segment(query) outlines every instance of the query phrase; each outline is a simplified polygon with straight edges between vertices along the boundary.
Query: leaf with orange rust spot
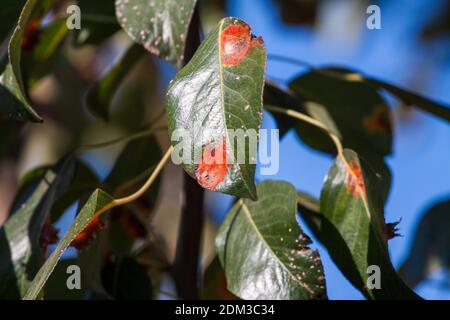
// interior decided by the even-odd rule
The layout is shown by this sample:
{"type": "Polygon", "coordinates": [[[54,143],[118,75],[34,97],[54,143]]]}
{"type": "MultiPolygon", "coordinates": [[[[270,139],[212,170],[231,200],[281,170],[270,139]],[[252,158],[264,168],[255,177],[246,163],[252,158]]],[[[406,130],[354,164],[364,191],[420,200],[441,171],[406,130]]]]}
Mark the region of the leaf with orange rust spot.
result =
{"type": "Polygon", "coordinates": [[[84,228],[84,229],[79,232],[72,241],[70,246],[74,247],[79,250],[86,248],[94,238],[99,231],[105,226],[105,223],[100,216],[94,216],[88,224],[84,228]]]}
{"type": "Polygon", "coordinates": [[[31,284],[31,280],[44,262],[45,258],[44,251],[49,244],[57,240],[57,235],[49,223],[50,211],[56,199],[67,190],[74,176],[75,164],[75,159],[70,156],[63,159],[56,165],[43,168],[34,169],[24,177],[8,218],[0,229],[0,277],[1,281],[0,290],[0,298],[5,299],[21,299],[31,284]]]}
{"type": "Polygon", "coordinates": [[[205,39],[191,60],[176,76],[169,86],[166,105],[169,122],[169,130],[171,134],[176,133],[179,137],[178,142],[174,135],[172,143],[175,148],[175,155],[179,151],[181,143],[192,148],[190,155],[184,155],[186,159],[182,165],[186,172],[198,181],[200,185],[208,189],[247,198],[256,199],[256,189],[254,183],[256,147],[250,149],[248,141],[253,137],[257,144],[258,138],[257,134],[262,120],[262,100],[266,55],[262,40],[252,35],[250,27],[244,21],[234,18],[225,18],[219,24],[205,39]],[[225,156],[221,164],[206,164],[207,160],[212,157],[211,151],[218,148],[225,156]],[[246,139],[245,145],[240,144],[241,138],[246,139]]]}
{"type": "Polygon", "coordinates": [[[345,149],[342,157],[338,157],[328,174],[320,196],[320,213],[316,213],[319,223],[312,229],[328,249],[334,261],[352,284],[362,292],[368,299],[417,299],[418,297],[399,277],[391,263],[388,251],[384,213],[384,205],[379,189],[379,181],[368,165],[352,150],[345,149]],[[382,273],[381,280],[381,289],[368,289],[366,285],[368,278],[371,274],[367,272],[369,265],[376,265],[380,267],[382,273]]]}
{"type": "Polygon", "coordinates": [[[360,166],[354,161],[352,161],[352,162],[348,164],[346,179],[345,183],[347,188],[347,191],[353,195],[356,198],[360,196],[365,197],[366,195],[364,180],[360,166]]]}
{"type": "Polygon", "coordinates": [[[111,205],[114,200],[111,196],[99,189],[95,190],[84,204],[70,227],[55,249],[37,273],[24,297],[25,300],[36,299],[36,298],[51,274],[62,255],[75,239],[82,240],[87,240],[88,236],[93,234],[99,226],[99,222],[96,220],[98,217],[97,213],[101,210],[106,210],[111,205]]]}
{"type": "Polygon", "coordinates": [[[203,187],[210,190],[215,191],[218,185],[223,182],[227,174],[228,170],[230,166],[227,162],[227,152],[226,143],[225,139],[221,139],[216,145],[207,144],[204,148],[201,160],[197,167],[196,172],[196,178],[199,184],[203,187]]]}

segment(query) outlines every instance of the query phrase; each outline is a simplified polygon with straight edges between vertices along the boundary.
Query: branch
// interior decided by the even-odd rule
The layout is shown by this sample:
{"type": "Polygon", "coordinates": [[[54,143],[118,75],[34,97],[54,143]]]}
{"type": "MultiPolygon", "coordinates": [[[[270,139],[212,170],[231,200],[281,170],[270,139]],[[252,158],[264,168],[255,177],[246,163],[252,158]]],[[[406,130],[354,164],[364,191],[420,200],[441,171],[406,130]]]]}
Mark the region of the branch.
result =
{"type": "MultiPolygon", "coordinates": [[[[184,203],[182,208],[182,212],[173,271],[173,275],[178,295],[181,299],[199,299],[199,262],[201,241],[203,222],[203,209],[204,191],[191,176],[184,172],[184,203]]],[[[197,3],[192,19],[188,34],[184,59],[184,65],[186,65],[192,57],[200,44],[200,33],[201,29],[199,15],[199,9],[197,3]]]]}

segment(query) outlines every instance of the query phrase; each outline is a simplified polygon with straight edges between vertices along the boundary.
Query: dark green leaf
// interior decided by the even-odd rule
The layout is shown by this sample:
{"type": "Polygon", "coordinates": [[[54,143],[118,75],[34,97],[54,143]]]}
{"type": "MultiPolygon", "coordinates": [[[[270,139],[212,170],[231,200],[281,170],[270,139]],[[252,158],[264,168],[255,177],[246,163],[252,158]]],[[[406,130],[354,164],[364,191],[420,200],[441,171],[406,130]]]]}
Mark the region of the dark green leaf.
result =
{"type": "Polygon", "coordinates": [[[21,68],[22,46],[22,38],[27,29],[27,25],[34,12],[38,6],[43,4],[36,0],[28,0],[24,6],[17,25],[10,40],[8,49],[9,57],[9,63],[5,68],[0,78],[0,99],[2,102],[0,105],[0,113],[4,113],[10,117],[20,121],[26,121],[41,122],[42,119],[33,108],[27,94],[25,85],[23,80],[23,76],[21,68]]]}
{"type": "Polygon", "coordinates": [[[419,297],[400,279],[390,261],[387,242],[387,228],[384,220],[382,196],[379,191],[379,182],[370,169],[361,161],[356,153],[350,150],[344,150],[345,160],[339,157],[329,172],[322,190],[320,201],[320,210],[324,219],[312,230],[319,233],[318,237],[325,245],[337,265],[354,286],[360,290],[366,297],[373,299],[415,299],[419,297]],[[367,285],[369,276],[368,269],[372,265],[379,266],[381,273],[381,289],[369,289],[367,285]]]}
{"type": "Polygon", "coordinates": [[[86,105],[93,114],[107,120],[109,119],[109,112],[112,100],[118,88],[127,74],[131,71],[130,70],[140,58],[142,58],[145,52],[138,44],[131,46],[111,69],[97,82],[88,90],[85,100],[86,105]]]}
{"type": "Polygon", "coordinates": [[[133,40],[142,45],[150,52],[162,58],[181,66],[184,57],[185,43],[191,19],[195,8],[196,0],[116,0],[116,15],[121,26],[133,40]]]}
{"type": "Polygon", "coordinates": [[[114,0],[78,0],[78,4],[81,12],[81,29],[79,30],[75,29],[75,45],[77,46],[91,44],[98,44],[111,36],[120,29],[118,22],[115,15],[115,11],[114,0]]]}
{"type": "MultiPolygon", "coordinates": [[[[193,177],[198,176],[202,185],[209,189],[243,197],[256,198],[254,179],[255,166],[250,160],[256,159],[256,151],[246,147],[239,151],[245,154],[245,163],[241,164],[235,161],[232,165],[212,168],[222,174],[204,175],[197,171],[196,164],[204,151],[222,147],[227,151],[226,155],[232,154],[237,159],[235,138],[230,133],[252,134],[258,132],[261,122],[262,112],[262,98],[266,55],[262,39],[251,36],[249,26],[243,21],[232,18],[225,18],[219,24],[205,39],[189,63],[176,76],[169,87],[166,105],[169,121],[169,132],[182,133],[183,145],[192,146],[192,154],[184,157],[191,162],[183,163],[184,170],[193,177]]],[[[232,160],[224,156],[227,163],[232,160]]],[[[176,141],[172,141],[176,148],[176,141]]]]}
{"type": "Polygon", "coordinates": [[[0,296],[3,298],[12,298],[17,299],[22,297],[29,287],[31,281],[39,269],[43,262],[43,256],[41,251],[40,242],[41,231],[49,216],[49,212],[56,198],[65,190],[72,178],[74,169],[74,159],[70,157],[55,166],[45,171],[41,176],[38,183],[26,183],[21,191],[29,195],[23,197],[19,195],[16,198],[16,202],[10,217],[6,222],[0,231],[0,277],[2,281],[0,288],[0,296]],[[32,184],[34,189],[30,191],[32,184]]]}
{"type": "MultiPolygon", "coordinates": [[[[67,280],[70,275],[67,272],[67,268],[72,265],[76,265],[79,266],[79,259],[65,259],[60,261],[51,275],[47,282],[45,286],[44,294],[45,300],[81,300],[85,297],[86,291],[86,286],[82,278],[81,282],[81,289],[69,289],[66,284],[67,280]]],[[[81,275],[84,276],[84,267],[81,270],[81,275]]]]}
{"type": "Polygon", "coordinates": [[[98,211],[106,208],[113,203],[113,198],[98,188],[89,198],[64,236],[54,251],[46,261],[34,278],[24,298],[25,300],[35,299],[37,297],[48,278],[53,271],[61,256],[79,232],[82,231],[89,222],[98,211]]]}
{"type": "Polygon", "coordinates": [[[86,287],[94,293],[101,296],[105,298],[110,298],[110,296],[105,289],[103,285],[102,278],[102,270],[104,262],[103,261],[105,255],[102,251],[102,245],[105,238],[105,230],[100,230],[98,235],[92,241],[86,249],[80,250],[78,254],[79,256],[78,260],[80,268],[82,271],[82,277],[86,287]]]}
{"type": "Polygon", "coordinates": [[[22,55],[21,67],[22,71],[23,82],[26,90],[30,88],[41,78],[50,72],[57,55],[62,44],[68,33],[68,31],[65,18],[60,18],[52,21],[47,25],[40,27],[37,41],[30,50],[23,50],[22,55]]]}
{"type": "MultiPolygon", "coordinates": [[[[390,154],[392,146],[392,127],[390,110],[379,93],[370,85],[362,82],[348,81],[340,77],[334,77],[324,73],[324,72],[314,70],[302,75],[290,83],[289,87],[298,95],[301,100],[315,102],[310,107],[309,113],[314,112],[321,106],[325,109],[332,119],[341,135],[344,146],[359,151],[360,148],[369,148],[381,155],[385,155],[390,154]]],[[[329,152],[322,145],[318,144],[312,147],[329,152]]]]}
{"type": "Polygon", "coordinates": [[[420,95],[391,84],[369,76],[364,75],[354,70],[332,67],[334,68],[319,69],[317,70],[325,76],[339,78],[345,81],[356,82],[364,82],[372,86],[378,90],[383,89],[403,101],[404,104],[409,105],[413,105],[421,109],[450,122],[450,106],[439,103],[420,95]]]}
{"type": "Polygon", "coordinates": [[[388,83],[375,79],[370,79],[369,77],[368,82],[380,88],[384,89],[395,96],[403,101],[407,105],[413,105],[423,110],[441,118],[450,122],[450,106],[441,104],[434,101],[425,97],[409,91],[403,89],[388,83]]]}
{"type": "Polygon", "coordinates": [[[99,178],[89,165],[87,165],[84,161],[77,159],[75,171],[75,176],[70,186],[55,202],[53,206],[51,211],[51,215],[52,221],[57,221],[62,214],[73,204],[78,200],[85,196],[89,196],[100,184],[99,178]]]}
{"type": "Polygon", "coordinates": [[[131,257],[119,258],[116,262],[109,262],[102,271],[102,278],[105,288],[113,298],[120,300],[148,300],[152,298],[153,294],[151,281],[145,269],[131,257]]]}
{"type": "Polygon", "coordinates": [[[228,214],[216,238],[216,248],[227,279],[228,289],[237,296],[244,299],[320,299],[326,297],[325,283],[321,261],[318,252],[309,248],[311,241],[300,228],[296,220],[297,204],[297,196],[295,188],[287,182],[279,181],[265,181],[258,186],[259,199],[255,202],[248,200],[240,200],[236,203],[228,214]]]}
{"type": "Polygon", "coordinates": [[[21,11],[26,1],[24,0],[2,0],[2,9],[0,12],[0,45],[4,41],[7,36],[13,31],[13,28],[19,17],[21,11]]]}
{"type": "MultiPolygon", "coordinates": [[[[126,195],[132,192],[144,182],[154,168],[159,162],[162,156],[161,150],[154,136],[149,136],[137,139],[127,144],[119,156],[113,168],[107,177],[104,182],[105,188],[116,195],[126,195]]],[[[147,193],[153,197],[150,198],[156,201],[159,188],[159,179],[152,186],[147,193]]]]}
{"type": "Polygon", "coordinates": [[[450,238],[449,234],[450,226],[450,200],[445,200],[434,205],[426,211],[421,220],[416,231],[412,246],[406,260],[402,265],[400,269],[400,273],[404,279],[410,286],[414,287],[420,282],[426,278],[428,274],[440,268],[450,269],[450,238]]]}

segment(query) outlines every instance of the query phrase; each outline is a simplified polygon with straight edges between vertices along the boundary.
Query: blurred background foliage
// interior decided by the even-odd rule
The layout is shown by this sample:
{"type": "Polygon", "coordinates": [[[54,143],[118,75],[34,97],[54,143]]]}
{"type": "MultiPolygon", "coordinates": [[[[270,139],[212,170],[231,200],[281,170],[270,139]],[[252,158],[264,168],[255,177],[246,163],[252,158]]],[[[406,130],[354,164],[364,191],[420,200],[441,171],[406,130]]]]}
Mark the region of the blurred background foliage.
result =
{"type": "MultiPolygon", "coordinates": [[[[44,123],[22,122],[23,115],[11,116],[10,111],[0,113],[0,225],[14,209],[15,197],[23,196],[43,176],[43,172],[73,150],[80,150],[72,185],[64,197],[57,200],[51,211],[51,221],[59,230],[60,237],[70,224],[80,204],[77,199],[86,197],[98,186],[119,197],[128,194],[141,183],[151,169],[148,165],[157,161],[169,144],[164,111],[165,88],[176,71],[171,65],[152,56],[136,46],[120,28],[115,17],[113,0],[78,1],[81,11],[81,30],[68,31],[65,26],[67,6],[75,1],[43,1],[25,28],[22,43],[20,79],[14,79],[23,85],[23,96],[42,118],[44,123]],[[151,127],[159,129],[132,142],[126,141],[93,149],[79,147],[128,136],[151,127]]],[[[449,1],[412,1],[280,0],[200,0],[200,15],[204,32],[210,31],[223,16],[232,15],[245,19],[265,40],[269,54],[289,56],[316,65],[338,65],[353,68],[444,101],[450,101],[450,7],[449,1]],[[366,9],[369,4],[378,4],[382,9],[382,30],[370,31],[365,28],[366,9]]],[[[108,217],[109,222],[89,247],[78,254],[74,249],[68,250],[47,284],[45,298],[173,298],[175,294],[169,271],[174,257],[182,200],[182,170],[170,163],[157,183],[138,201],[113,210],[108,217]],[[75,261],[88,271],[83,278],[83,288],[90,288],[89,292],[69,291],[57,285],[65,275],[65,267],[75,261]]],[[[450,298],[449,256],[448,258],[450,209],[448,202],[450,191],[450,128],[444,121],[417,111],[389,96],[383,96],[389,103],[394,116],[394,137],[393,154],[386,160],[392,172],[393,182],[386,211],[390,221],[403,220],[399,226],[403,237],[394,239],[390,244],[392,258],[407,283],[425,298],[450,298]]],[[[310,148],[289,130],[281,142],[280,173],[271,179],[285,178],[304,190],[317,196],[332,159],[310,148]]],[[[203,297],[234,298],[226,289],[223,275],[215,259],[213,246],[216,230],[233,201],[232,197],[207,192],[205,206],[206,216],[202,249],[202,268],[205,272],[203,297]]],[[[322,247],[318,245],[323,257],[329,298],[362,298],[334,265],[322,247]]],[[[9,0],[2,4],[0,16],[0,39],[7,39],[11,35],[25,1],[9,0]]],[[[304,68],[269,59],[268,79],[283,87],[304,68]]],[[[6,71],[8,42],[4,40],[0,47],[1,69],[6,71]]],[[[273,117],[265,113],[264,128],[277,126],[273,117]]],[[[0,90],[0,102],[11,98],[0,90]]]]}

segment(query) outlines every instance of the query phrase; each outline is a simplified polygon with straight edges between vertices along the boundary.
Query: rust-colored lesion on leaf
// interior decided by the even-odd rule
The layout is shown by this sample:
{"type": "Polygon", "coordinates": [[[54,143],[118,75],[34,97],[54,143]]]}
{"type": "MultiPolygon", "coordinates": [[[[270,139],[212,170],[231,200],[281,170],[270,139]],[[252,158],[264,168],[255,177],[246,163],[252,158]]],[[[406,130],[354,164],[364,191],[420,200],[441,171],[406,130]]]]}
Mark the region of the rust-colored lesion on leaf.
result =
{"type": "Polygon", "coordinates": [[[231,25],[225,28],[222,32],[220,36],[220,49],[222,60],[223,66],[238,66],[247,55],[251,49],[255,47],[264,45],[263,41],[261,37],[256,37],[251,34],[251,29],[249,25],[245,24],[239,24],[235,25],[231,25]]]}
{"type": "Polygon", "coordinates": [[[374,107],[372,114],[369,115],[363,118],[363,123],[364,127],[368,129],[370,132],[381,133],[391,133],[392,130],[391,125],[391,121],[390,117],[389,110],[386,105],[378,105],[374,107]]]}
{"type": "Polygon", "coordinates": [[[202,156],[199,164],[196,170],[196,178],[199,184],[203,187],[212,191],[215,191],[217,187],[225,178],[227,174],[228,170],[231,166],[227,162],[227,156],[226,139],[222,138],[218,143],[209,143],[204,146],[202,156]]]}
{"type": "Polygon", "coordinates": [[[80,231],[77,235],[72,241],[70,245],[70,246],[74,247],[79,250],[86,248],[90,243],[95,236],[99,231],[101,229],[105,226],[105,222],[101,219],[101,215],[95,215],[85,227],[82,231],[80,231]]]}
{"type": "Polygon", "coordinates": [[[348,165],[345,182],[348,192],[352,194],[356,198],[361,196],[365,197],[366,191],[362,169],[356,161],[351,161],[348,165]]]}

